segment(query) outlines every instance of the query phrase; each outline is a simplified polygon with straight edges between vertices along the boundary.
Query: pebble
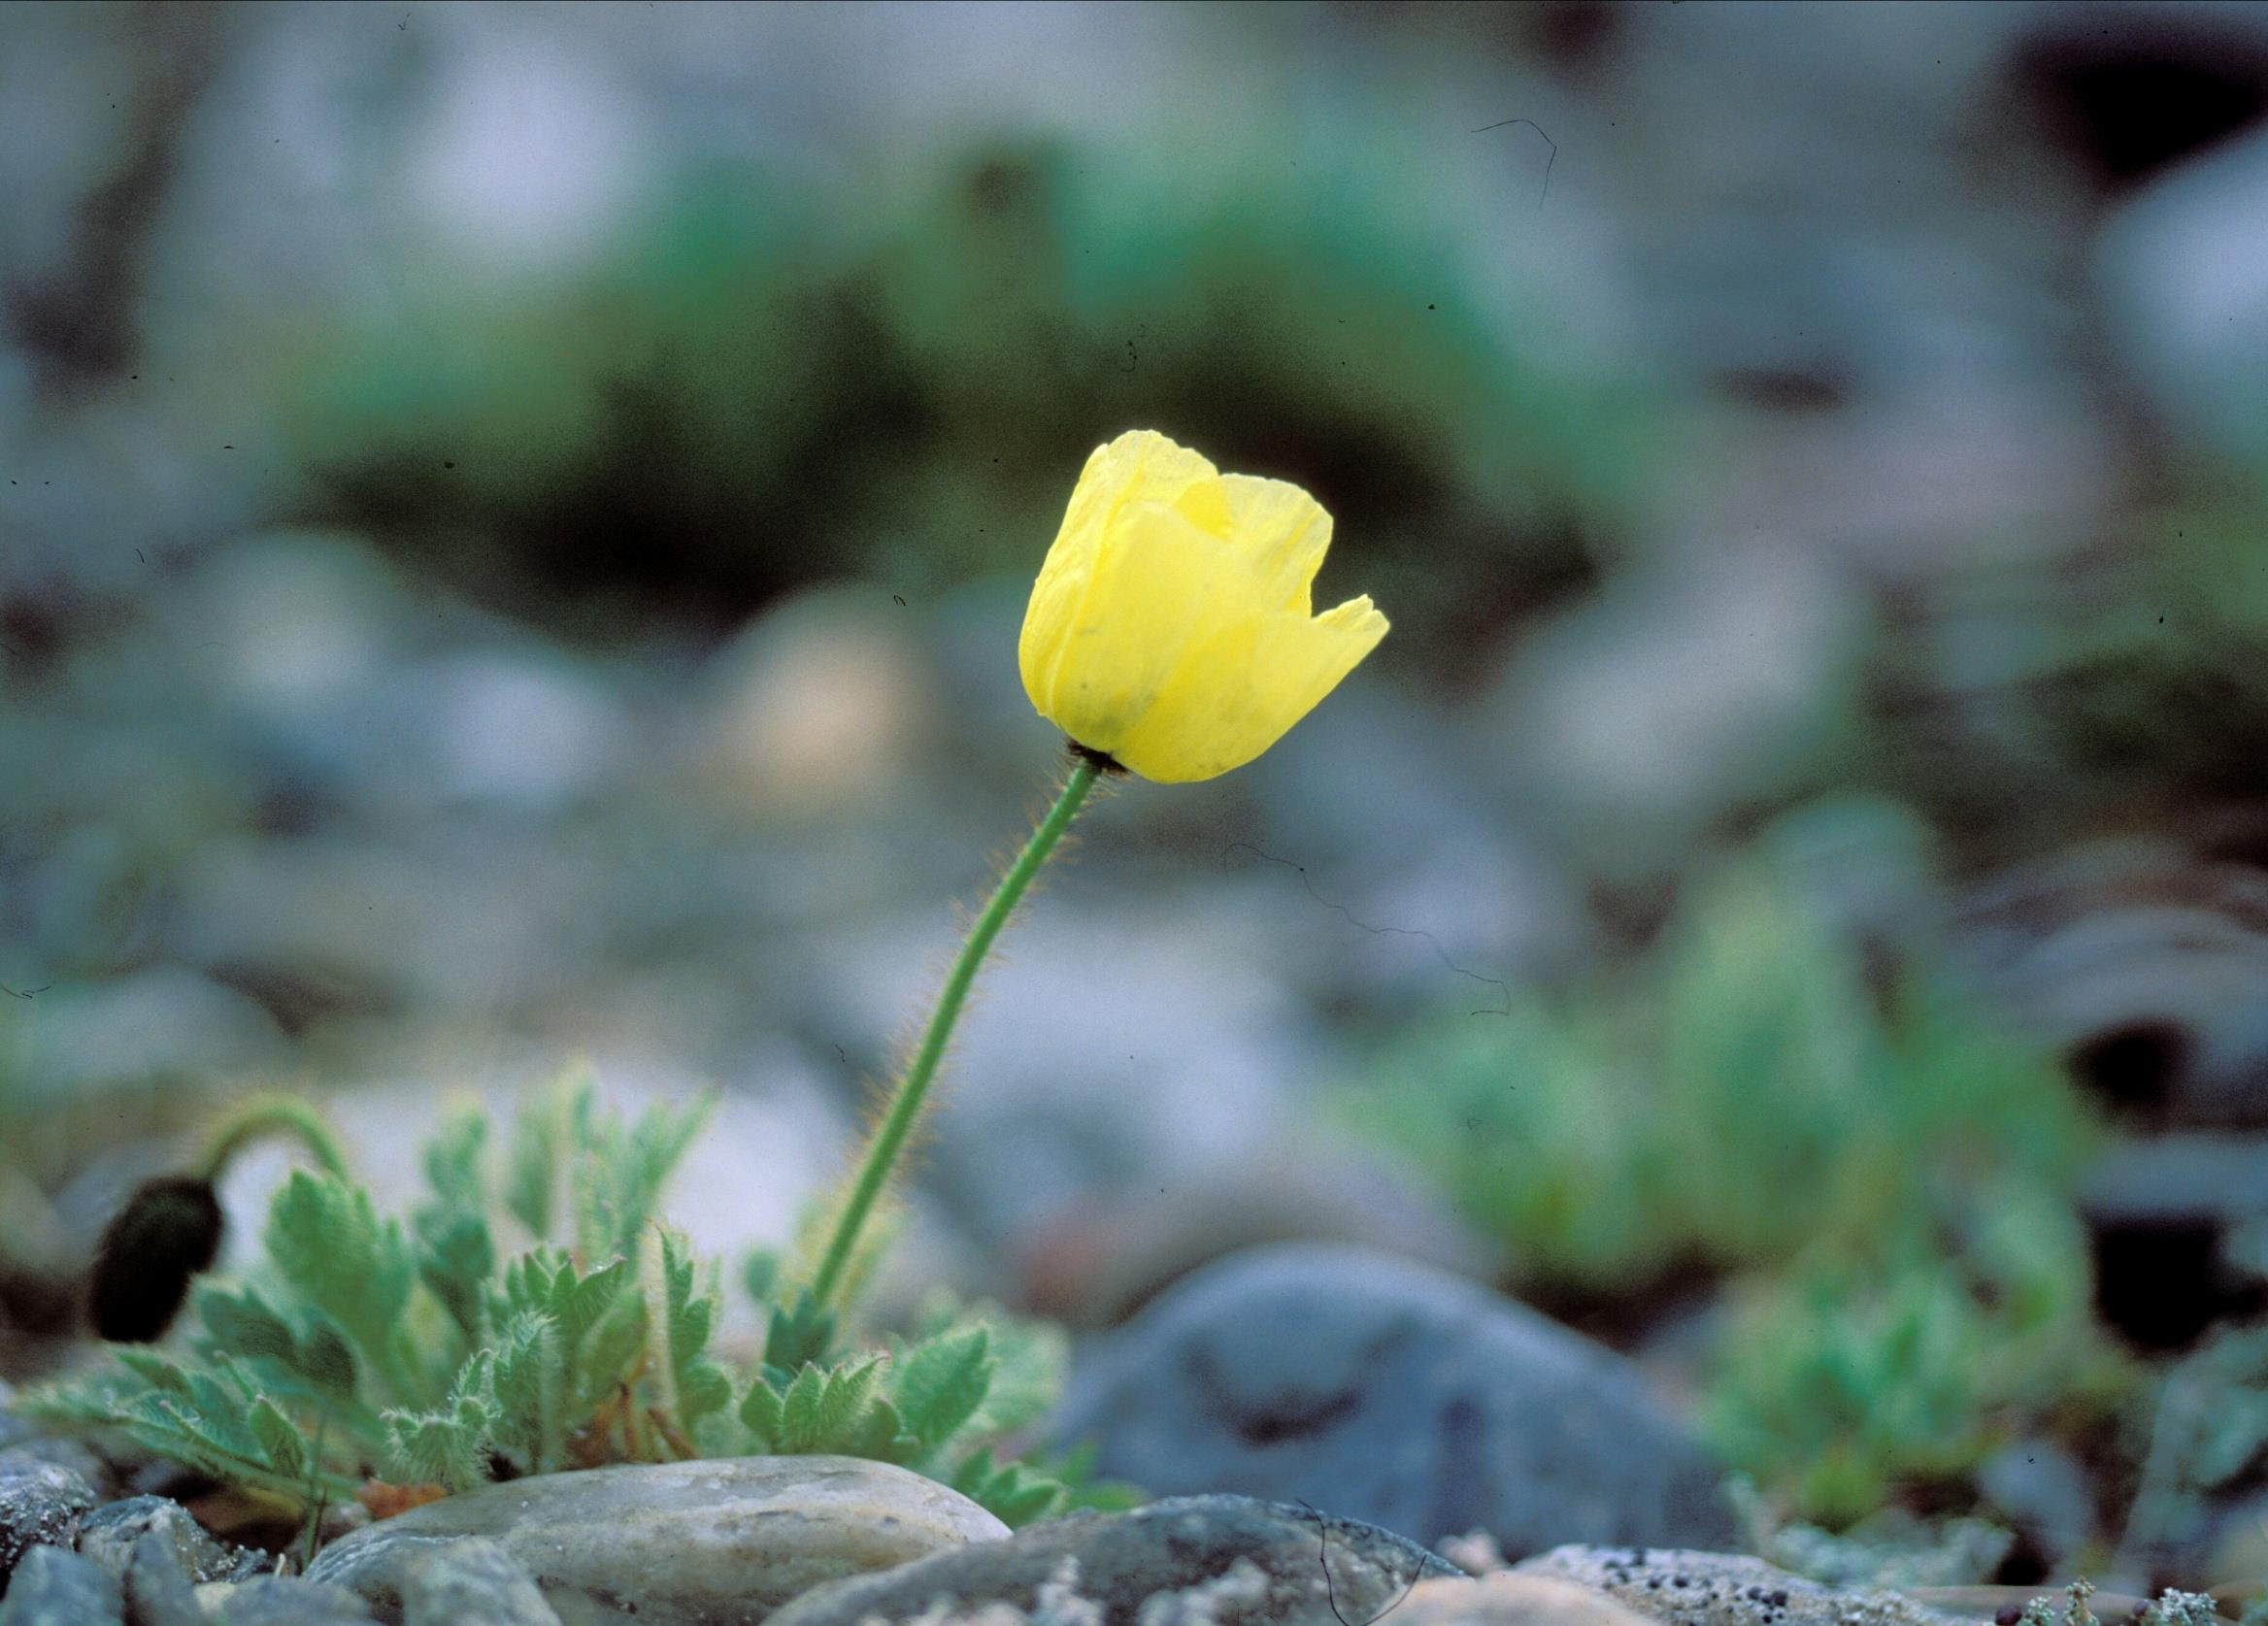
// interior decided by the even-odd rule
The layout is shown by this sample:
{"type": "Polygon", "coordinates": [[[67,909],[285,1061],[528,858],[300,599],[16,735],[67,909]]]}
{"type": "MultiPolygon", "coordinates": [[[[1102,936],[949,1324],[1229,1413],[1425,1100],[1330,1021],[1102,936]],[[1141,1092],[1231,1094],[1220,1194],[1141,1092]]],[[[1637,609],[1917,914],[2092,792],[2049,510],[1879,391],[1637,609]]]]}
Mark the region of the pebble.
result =
{"type": "Polygon", "coordinates": [[[0,1602],[0,1626],[123,1626],[118,1582],[100,1567],[58,1545],[40,1545],[22,1556],[8,1582],[5,1600],[0,1602]]]}
{"type": "Polygon", "coordinates": [[[39,1436],[0,1450],[0,1481],[5,1481],[21,1469],[50,1464],[64,1469],[84,1482],[99,1499],[114,1492],[117,1477],[108,1462],[82,1440],[66,1436],[39,1436]]]}
{"type": "Polygon", "coordinates": [[[96,1504],[95,1492],[79,1473],[52,1463],[21,1459],[0,1466],[0,1580],[5,1580],[30,1550],[44,1544],[69,1548],[87,1510],[96,1504]]]}
{"type": "Polygon", "coordinates": [[[1250,1249],[1191,1274],[1078,1362],[1052,1432],[1061,1444],[1096,1440],[1096,1472],[1164,1494],[1228,1491],[1307,1503],[1405,1533],[1423,1543],[1485,1529],[1516,1558],[1571,1541],[1641,1541],[1732,1547],[1739,1536],[1716,1465],[1623,1357],[1472,1281],[1368,1249],[1298,1243],[1250,1249]]]}
{"type": "Polygon", "coordinates": [[[1336,1612],[1351,1623],[1374,1620],[1418,1581],[1433,1576],[1450,1585],[1472,1585],[1453,1566],[1408,1540],[1383,1529],[1291,1505],[1225,1495],[1165,1499],[1124,1513],[1079,1512],[1026,1527],[1007,1540],[946,1552],[884,1573],[837,1582],[808,1593],[768,1618],[768,1626],[859,1626],[863,1621],[908,1622],[946,1598],[964,1609],[1001,1606],[1033,1611],[1047,1587],[1065,1595],[1047,1613],[1150,1625],[1209,1619],[1217,1626],[1326,1626],[1336,1612]]]}
{"type": "Polygon", "coordinates": [[[197,1601],[194,1585],[174,1541],[161,1529],[146,1529],[131,1544],[122,1579],[128,1626],[206,1626],[206,1618],[197,1601]]]}
{"type": "Polygon", "coordinates": [[[154,1538],[170,1546],[180,1567],[192,1582],[236,1578],[255,1573],[266,1562],[259,1554],[229,1548],[207,1533],[183,1507],[164,1497],[141,1495],[96,1509],[80,1525],[77,1542],[79,1552],[119,1578],[126,1575],[131,1557],[146,1539],[154,1538]]]}
{"type": "Polygon", "coordinates": [[[416,1564],[435,1549],[467,1537],[486,1538],[528,1571],[570,1626],[635,1621],[637,1626],[739,1626],[825,1581],[902,1565],[943,1549],[994,1542],[1008,1533],[1001,1521],[958,1493],[902,1468],[857,1459],[817,1455],[703,1460],[662,1465],[636,1465],[537,1477],[492,1485],[423,1506],[347,1537],[318,1553],[308,1576],[350,1587],[389,1618],[397,1618],[416,1564]]]}
{"type": "Polygon", "coordinates": [[[560,1617],[547,1602],[527,1571],[492,1541],[473,1537],[441,1546],[407,1568],[404,1588],[405,1626],[561,1626],[560,1617]]]}

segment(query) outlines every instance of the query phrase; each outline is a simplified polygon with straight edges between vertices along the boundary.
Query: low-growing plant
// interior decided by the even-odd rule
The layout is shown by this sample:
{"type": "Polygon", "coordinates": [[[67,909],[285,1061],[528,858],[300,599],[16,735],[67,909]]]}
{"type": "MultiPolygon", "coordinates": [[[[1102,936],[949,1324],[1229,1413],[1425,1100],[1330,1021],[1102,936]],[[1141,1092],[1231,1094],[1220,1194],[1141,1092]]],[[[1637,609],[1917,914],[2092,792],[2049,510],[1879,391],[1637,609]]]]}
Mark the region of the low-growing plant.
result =
{"type": "Polygon", "coordinates": [[[1345,1105],[1351,1122],[1376,1144],[1400,1151],[1506,1244],[1515,1286],[1551,1306],[1586,1307],[1703,1273],[1732,1282],[1703,1410],[1728,1459],[1796,1516],[1838,1526],[1880,1509],[1900,1485],[1960,1479],[2013,1431],[2095,1414],[2120,1392],[2126,1371],[2093,1326],[2088,1250],[2070,1199],[2093,1134],[2084,1110],[2051,1062],[1913,967],[1879,976],[1765,856],[1749,856],[1706,882],[1627,975],[1557,1001],[1530,997],[1506,1019],[1459,1013],[1394,1043],[1345,1105]]]}
{"type": "MultiPolygon", "coordinates": [[[[760,1255],[744,1274],[767,1318],[761,1355],[742,1371],[711,1348],[721,1309],[720,1271],[655,1216],[664,1183],[706,1119],[709,1103],[652,1107],[633,1122],[600,1109],[589,1078],[574,1078],[520,1115],[508,1146],[493,1147],[488,1116],[471,1108],[446,1120],[424,1149],[427,1195],[406,1219],[381,1215],[368,1190],[338,1172],[295,1170],[272,1200],[259,1263],[241,1280],[201,1282],[184,1349],[115,1344],[109,1368],[28,1395],[17,1409],[61,1423],[118,1432],[140,1446],[296,1513],[383,1482],[454,1492],[523,1475],[613,1463],[767,1453],[836,1453],[900,1464],[951,1483],[1014,1525],[1076,1505],[1127,1505],[1127,1487],[1090,1484],[1078,1455],[1048,1464],[997,1459],[1002,1443],[1051,1405],[1065,1371],[1063,1337],[1054,1327],[940,1303],[910,1335],[862,1346],[777,1256],[760,1255]]],[[[876,1228],[844,1279],[854,1292],[888,1235],[876,1228]]]]}
{"type": "Polygon", "coordinates": [[[1979,1251],[1905,1239],[1903,1254],[1814,1254],[1784,1275],[1757,1274],[1738,1284],[1717,1347],[1703,1411],[1704,1429],[1722,1451],[1805,1516],[1838,1528],[1879,1512],[1908,1485],[1960,1486],[1991,1453],[2018,1434],[2075,1432],[2108,1416],[2128,1390],[2132,1368],[2101,1340],[2088,1314],[2085,1249],[2070,1211],[2046,1193],[2002,1187],[2006,1208],[1992,1217],[2001,1234],[1979,1251]]]}
{"type": "Polygon", "coordinates": [[[1783,1263],[1827,1240],[1854,1244],[1944,1208],[1945,1192],[2003,1174],[2062,1187],[2076,1177],[2091,1136],[2087,1120],[2049,1060],[1918,978],[1878,994],[1855,948],[1840,941],[1768,863],[1735,864],[1705,886],[1630,973],[1560,1000],[1517,1000],[1510,1016],[1474,1015],[1466,1005],[1393,1040],[1340,1101],[1352,1127],[1439,1180],[1460,1210],[1505,1241],[1519,1286],[1549,1299],[1624,1290],[1690,1263],[1720,1271],[1783,1263]]]}

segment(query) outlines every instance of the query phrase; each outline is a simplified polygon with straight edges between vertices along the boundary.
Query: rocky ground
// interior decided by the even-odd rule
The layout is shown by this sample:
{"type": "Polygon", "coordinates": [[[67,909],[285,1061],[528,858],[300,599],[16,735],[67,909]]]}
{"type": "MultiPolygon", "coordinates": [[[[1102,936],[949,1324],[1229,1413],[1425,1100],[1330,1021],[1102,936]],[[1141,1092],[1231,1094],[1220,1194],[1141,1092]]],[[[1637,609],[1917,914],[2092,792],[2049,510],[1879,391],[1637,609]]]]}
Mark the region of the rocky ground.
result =
{"type": "MultiPolygon", "coordinates": [[[[1455,675],[1367,670],[1259,764],[1211,786],[1130,786],[1099,806],[1009,941],[960,1042],[884,1311],[941,1283],[1050,1311],[1088,1333],[1057,1429],[1168,1502],[1008,1535],[950,1493],[872,1464],[757,1461],[508,1485],[334,1537],[305,1576],[207,1535],[161,1470],[0,1422],[0,1622],[648,1621],[1363,1622],[1378,1616],[1598,1626],[1913,1626],[1993,1617],[2021,1599],[1844,1592],[1766,1568],[1685,1414],[1677,1312],[1608,1348],[1500,1296],[1497,1244],[1317,1123],[1317,1092],[1352,1065],[1359,1030],[1603,960],[1657,918],[1690,858],[1799,790],[1876,634],[1917,650],[1919,784],[1954,780],[1955,874],[1832,865],[1819,889],[1865,934],[1949,926],[1967,980],[2064,1053],[2118,1124],[2085,1196],[2105,1318],[2139,1348],[2173,1355],[2268,1307],[2268,842],[2242,797],[2137,803],[2097,839],[2024,705],[2042,638],[1965,593],[2001,571],[2069,585],[2186,458],[2249,456],[2265,344],[2257,281],[2215,276],[2261,215],[2261,136],[2129,152],[2088,122],[2106,75],[2251,72],[2208,8],[1945,9],[1852,8],[1849,34],[1768,10],[1569,8],[1461,51],[1420,120],[1468,132],[1517,106],[1555,132],[1550,195],[1500,151],[1401,135],[1459,202],[1503,323],[1662,375],[1715,414],[1673,459],[1641,547],[1580,605],[1456,654],[1455,675]]],[[[301,492],[229,351],[258,316],[319,326],[384,292],[397,210],[434,241],[549,265],[574,220],[623,209],[661,127],[553,119],[578,155],[559,195],[500,196],[478,110],[526,90],[508,25],[467,11],[369,45],[322,7],[283,29],[77,55],[51,23],[10,39],[4,276],[25,311],[0,356],[0,985],[5,1360],[28,1377],[68,1347],[68,1291],[120,1192],[169,1159],[222,1086],[312,1075],[383,1205],[409,1197],[417,1124],[458,1088],[504,1100],[582,1051],[624,1104],[720,1081],[726,1101],[674,1188],[670,1213],[712,1254],[781,1240],[843,1144],[984,886],[1057,766],[1011,660],[1023,583],[997,577],[903,603],[885,572],[788,596],[716,631],[592,641],[425,576],[376,535],[287,520],[301,492]],[[135,246],[77,236],[82,203],[130,175],[171,176],[176,201],[135,246]],[[437,137],[348,160],[390,77],[430,90],[437,137]],[[145,276],[106,351],[82,262],[145,276]],[[148,126],[109,122],[86,86],[117,79],[148,126]],[[207,83],[253,88],[158,137],[207,83]]],[[[720,152],[886,123],[907,94],[1014,107],[1087,133],[1185,109],[1085,111],[984,31],[900,44],[848,95],[812,69],[840,48],[799,21],[761,53],[658,30],[550,41],[571,83],[619,72],[720,152]]],[[[2121,1593],[2264,1576],[2257,1416],[2209,1409],[2167,1431],[2170,1496],[2146,1529],[2103,1528],[2130,1491],[2050,1442],[2014,1441],[1983,1481],[1991,1509],[2057,1576],[2092,1542],[2121,1593]]],[[[1216,48],[1127,14],[1038,48],[1051,64],[1133,57],[1169,84],[1216,48]]],[[[1383,113],[1329,77],[1361,51],[1318,37],[1282,52],[1300,129],[1383,113]]],[[[285,1160],[248,1157],[224,1192],[246,1239],[285,1160]]],[[[2176,711],[2215,737],[2225,683],[2176,711]]]]}

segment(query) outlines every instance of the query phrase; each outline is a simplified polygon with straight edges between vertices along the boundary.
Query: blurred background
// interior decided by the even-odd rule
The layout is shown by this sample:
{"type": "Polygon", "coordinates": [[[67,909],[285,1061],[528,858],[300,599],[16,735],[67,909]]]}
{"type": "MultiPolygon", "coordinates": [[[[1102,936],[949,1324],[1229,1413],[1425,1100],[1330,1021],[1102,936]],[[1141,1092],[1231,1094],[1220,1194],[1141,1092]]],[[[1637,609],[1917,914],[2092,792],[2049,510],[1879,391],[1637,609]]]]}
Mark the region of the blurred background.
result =
{"type": "MultiPolygon", "coordinates": [[[[1271,1237],[1359,1241],[1490,1281],[1639,1360],[1775,1512],[1830,1529],[1982,1511],[2019,1535],[1970,1578],[2032,1579],[2084,1551],[2193,1584],[2268,1573],[2268,8],[2241,5],[250,6],[170,3],[0,9],[0,1369],[36,1374],[70,1336],[72,1284],[110,1208],[234,1091],[284,1082],[322,1101],[382,1193],[407,1200],[419,1138],[450,1093],[513,1094],[584,1055],[621,1101],[725,1089],[673,1209],[706,1248],[777,1242],[840,1159],[999,860],[1051,787],[1062,746],[1022,696],[1013,650],[1026,592],[1086,451],[1136,425],[1313,491],[1338,522],[1318,602],[1370,592],[1395,623],[1380,652],[1259,763],[1198,787],[1122,786],[1027,908],[963,1029],[892,1276],[903,1298],[935,1281],[1101,1330],[1207,1258],[1271,1237]]],[[[230,1204],[254,1209],[282,1154],[231,1173],[230,1204]]]]}

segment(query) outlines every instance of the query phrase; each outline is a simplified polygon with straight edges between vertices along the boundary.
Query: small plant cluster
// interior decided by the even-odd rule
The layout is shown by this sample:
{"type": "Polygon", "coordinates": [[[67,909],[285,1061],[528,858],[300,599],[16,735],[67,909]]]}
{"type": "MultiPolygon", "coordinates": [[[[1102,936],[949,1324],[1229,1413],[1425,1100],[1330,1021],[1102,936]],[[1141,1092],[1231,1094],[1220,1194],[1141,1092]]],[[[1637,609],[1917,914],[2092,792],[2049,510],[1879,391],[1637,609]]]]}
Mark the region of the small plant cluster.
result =
{"type": "MultiPolygon", "coordinates": [[[[50,1420],[120,1432],[140,1446],[294,1512],[388,1484],[438,1495],[525,1475],[613,1463],[751,1454],[837,1453],[900,1464],[951,1483],[1014,1526],[1079,1504],[1126,1506],[1127,1487],[1086,1484],[1078,1453],[1051,1466],[995,1459],[1005,1437],[1033,1423],[1054,1400],[1064,1370],[1064,1344],[1054,1328],[933,1304],[911,1336],[854,1348],[838,1314],[790,1282],[778,1255],[757,1253],[744,1275],[768,1318],[761,1357],[737,1373],[710,1347],[721,1309],[718,1267],[695,1260],[684,1237],[654,1218],[664,1184],[705,1120],[709,1104],[653,1107],[632,1123],[600,1109],[588,1078],[569,1078],[522,1115],[498,1170],[490,1169],[488,1117],[470,1109],[447,1120],[424,1149],[428,1196],[404,1221],[380,1215],[367,1190],[338,1175],[296,1170],[275,1197],[264,1228],[264,1261],[242,1282],[204,1281],[195,1292],[185,1351],[119,1344],[108,1371],[48,1386],[18,1407],[50,1420]],[[517,1229],[533,1243],[507,1257],[499,1239],[517,1229]]],[[[874,1231],[845,1281],[854,1289],[885,1239],[874,1231]]]]}
{"type": "MultiPolygon", "coordinates": [[[[2268,1467],[2268,1321],[2220,1330],[2168,1371],[2148,1422],[2140,1478],[2127,1521],[2127,1544],[2148,1562],[2170,1564],[2180,1551],[2185,1534],[2199,1529],[2213,1504],[2239,1499],[2268,1467]]],[[[2268,1587],[2260,1602],[2268,1608],[2268,1587]]]]}
{"type": "Polygon", "coordinates": [[[1766,858],[1751,858],[1717,876],[1671,923],[1629,979],[1555,1004],[1532,999],[1503,1021],[1459,1014],[1387,1052],[1373,1086],[1348,1098],[1352,1120],[1374,1141],[1401,1150],[1506,1242],[1518,1288],[1547,1304],[1583,1305],[1657,1286],[1696,1270],[1731,1278],[1703,1414],[1719,1448],[1790,1514],[1838,1528],[1882,1508],[1904,1483],[1957,1483],[2016,1429],[2050,1429],[2101,1415],[2129,1377],[2092,1323],[2088,1252],[2070,1199],[2092,1130],[2054,1066],[1918,978],[1880,979],[1766,858]]]}

